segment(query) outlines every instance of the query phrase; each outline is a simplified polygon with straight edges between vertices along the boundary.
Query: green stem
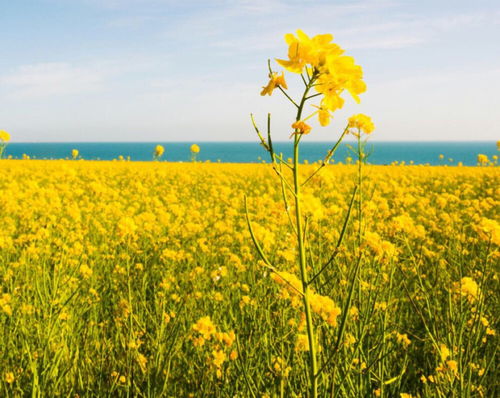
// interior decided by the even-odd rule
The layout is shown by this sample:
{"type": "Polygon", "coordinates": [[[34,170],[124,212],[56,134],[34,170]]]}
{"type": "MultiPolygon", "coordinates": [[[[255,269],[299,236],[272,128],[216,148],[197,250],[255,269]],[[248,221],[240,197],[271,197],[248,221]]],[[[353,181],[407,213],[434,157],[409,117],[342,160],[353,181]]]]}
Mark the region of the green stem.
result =
{"type": "Polygon", "coordinates": [[[358,135],[357,139],[358,145],[358,197],[358,218],[359,222],[358,229],[358,249],[361,250],[362,230],[362,224],[361,226],[362,220],[362,164],[364,156],[361,140],[361,132],[358,128],[358,135]]]}
{"type": "MultiPolygon", "coordinates": [[[[358,199],[357,203],[358,217],[358,236],[357,238],[359,258],[358,260],[360,263],[359,267],[361,267],[361,263],[362,253],[361,249],[362,237],[362,189],[362,161],[361,132],[358,128],[357,142],[358,158],[358,176],[357,183],[358,199]]],[[[358,303],[359,308],[361,309],[362,292],[361,285],[361,270],[359,270],[357,283],[358,303]]],[[[362,328],[361,323],[358,324],[359,358],[361,364],[361,354],[363,349],[362,340],[362,328]]],[[[362,372],[359,370],[358,379],[358,394],[361,394],[363,386],[363,381],[362,372]]]]}
{"type": "MultiPolygon", "coordinates": [[[[314,327],[311,308],[309,300],[310,292],[307,270],[306,254],[303,229],[301,209],[301,185],[299,181],[299,149],[300,135],[296,133],[294,141],[294,150],[293,169],[295,209],[296,222],[299,257],[299,262],[303,291],[303,301],[306,318],[306,324],[309,343],[310,380],[311,384],[311,397],[317,398],[318,394],[317,371],[318,369],[314,327]]],[[[307,94],[315,78],[314,74],[305,89],[296,116],[296,121],[300,121],[303,108],[307,98],[307,94]]]]}
{"type": "Polygon", "coordinates": [[[313,398],[317,397],[317,380],[316,376],[317,372],[317,357],[315,341],[315,334],[310,303],[309,300],[310,290],[308,280],[306,258],[305,252],[303,230],[300,197],[300,186],[298,173],[299,161],[299,149],[298,140],[296,136],[294,148],[294,178],[296,221],[299,256],[299,261],[303,291],[303,301],[306,318],[307,332],[309,343],[310,361],[311,395],[313,398]]]}
{"type": "Polygon", "coordinates": [[[330,150],[327,154],[322,163],[320,167],[313,172],[302,184],[302,185],[306,185],[321,169],[327,165],[330,159],[345,136],[347,134],[349,126],[348,127],[347,125],[342,134],[336,143],[330,150]]]}
{"type": "Polygon", "coordinates": [[[299,106],[286,92],[281,86],[277,86],[278,88],[282,93],[292,104],[298,108],[299,106]]]}

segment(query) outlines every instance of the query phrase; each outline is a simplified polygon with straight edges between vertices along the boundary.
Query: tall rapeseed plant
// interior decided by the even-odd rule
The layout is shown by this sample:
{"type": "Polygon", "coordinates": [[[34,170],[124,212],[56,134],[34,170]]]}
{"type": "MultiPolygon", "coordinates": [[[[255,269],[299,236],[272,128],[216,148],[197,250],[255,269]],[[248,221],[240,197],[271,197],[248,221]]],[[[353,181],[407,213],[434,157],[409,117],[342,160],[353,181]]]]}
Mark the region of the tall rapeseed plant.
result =
{"type": "Polygon", "coordinates": [[[0,159],[2,158],[3,154],[8,142],[10,141],[10,134],[3,130],[0,130],[0,159]]]}
{"type": "MultiPolygon", "coordinates": [[[[247,212],[248,226],[254,243],[263,261],[273,272],[273,279],[280,283],[288,286],[301,297],[306,320],[307,336],[304,340],[309,357],[309,377],[311,396],[318,397],[318,379],[324,367],[318,362],[318,347],[313,319],[313,312],[325,318],[325,308],[328,307],[327,315],[328,323],[335,325],[337,317],[341,312],[329,298],[317,294],[312,287],[318,276],[332,263],[329,261],[316,271],[308,264],[305,234],[307,221],[302,214],[302,187],[328,163],[342,140],[351,131],[357,134],[359,145],[361,133],[371,133],[375,127],[368,116],[359,114],[351,117],[336,143],[329,151],[320,165],[310,176],[302,181],[299,172],[300,143],[304,136],[310,133],[313,128],[306,122],[317,115],[320,125],[324,127],[329,124],[333,113],[344,106],[343,94],[347,92],[359,103],[359,95],[366,91],[366,87],[361,66],[357,65],[352,57],[344,55],[344,50],[338,45],[332,42],[333,36],[329,34],[318,35],[311,38],[299,29],[296,35],[290,34],[284,35],[288,48],[288,59],[278,59],[277,63],[289,72],[299,75],[305,87],[298,101],[286,92],[288,88],[285,78],[285,73],[273,71],[269,62],[269,83],[261,90],[261,95],[271,95],[277,88],[295,108],[295,117],[291,127],[291,138],[293,138],[293,159],[287,160],[275,153],[271,137],[270,114],[268,114],[267,139],[263,136],[252,117],[252,121],[262,146],[269,152],[273,167],[281,181],[282,193],[286,208],[296,240],[300,273],[300,281],[293,275],[278,270],[271,262],[263,251],[255,235],[247,212]],[[306,107],[312,99],[315,103],[311,114],[306,114],[310,108],[306,107]],[[283,166],[291,172],[292,182],[285,176],[283,166]],[[288,196],[291,196],[294,210],[291,214],[288,196]],[[308,273],[312,268],[313,274],[308,273]]],[[[349,211],[337,247],[342,243],[350,211],[349,211]]],[[[339,339],[344,329],[346,317],[344,313],[341,321],[339,339]]],[[[352,209],[353,199],[350,205],[352,209]]]]}

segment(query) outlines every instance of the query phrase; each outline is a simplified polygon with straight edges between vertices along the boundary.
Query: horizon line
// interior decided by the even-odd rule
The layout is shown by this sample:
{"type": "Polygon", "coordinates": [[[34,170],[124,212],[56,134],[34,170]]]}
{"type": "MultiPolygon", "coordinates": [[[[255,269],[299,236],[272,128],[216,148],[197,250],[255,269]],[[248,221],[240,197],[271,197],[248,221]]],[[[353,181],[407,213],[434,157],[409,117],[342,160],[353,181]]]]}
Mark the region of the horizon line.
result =
{"type": "MultiPolygon", "coordinates": [[[[246,144],[254,144],[261,145],[260,141],[245,141],[241,140],[231,141],[222,140],[214,141],[203,141],[189,140],[179,141],[175,140],[171,141],[157,140],[147,140],[145,141],[9,141],[6,145],[19,144],[159,144],[163,143],[178,144],[191,144],[195,143],[210,144],[235,144],[239,143],[246,144]]],[[[493,139],[489,140],[392,140],[382,139],[380,140],[371,140],[367,143],[451,143],[495,143],[499,141],[493,139]]],[[[325,140],[319,140],[317,141],[303,141],[302,143],[310,144],[333,143],[338,141],[334,140],[329,141],[325,140]]],[[[274,143],[293,143],[293,140],[273,140],[274,143]]],[[[347,142],[355,142],[356,140],[346,139],[347,142]]]]}

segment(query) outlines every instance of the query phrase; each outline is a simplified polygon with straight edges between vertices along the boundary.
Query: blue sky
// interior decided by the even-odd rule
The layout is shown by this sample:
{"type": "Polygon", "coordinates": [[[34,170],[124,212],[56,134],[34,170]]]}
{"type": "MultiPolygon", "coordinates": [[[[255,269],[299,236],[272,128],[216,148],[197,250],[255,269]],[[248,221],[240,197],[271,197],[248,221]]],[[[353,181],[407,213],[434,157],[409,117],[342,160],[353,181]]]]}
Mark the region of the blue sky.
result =
{"type": "MultiPolygon", "coordinates": [[[[293,118],[293,108],[279,95],[261,97],[258,92],[267,79],[267,59],[285,57],[287,49],[282,36],[299,28],[309,34],[332,33],[337,43],[363,67],[368,88],[359,106],[349,99],[328,128],[314,128],[307,140],[335,140],[349,115],[362,112],[372,116],[377,127],[372,140],[500,140],[500,44],[500,1],[432,1],[220,0],[207,1],[189,0],[0,0],[0,128],[10,132],[14,141],[255,141],[249,117],[251,111],[262,124],[268,111],[272,113],[275,139],[287,140],[293,118]]],[[[294,94],[296,76],[289,74],[287,79],[294,94]]]]}

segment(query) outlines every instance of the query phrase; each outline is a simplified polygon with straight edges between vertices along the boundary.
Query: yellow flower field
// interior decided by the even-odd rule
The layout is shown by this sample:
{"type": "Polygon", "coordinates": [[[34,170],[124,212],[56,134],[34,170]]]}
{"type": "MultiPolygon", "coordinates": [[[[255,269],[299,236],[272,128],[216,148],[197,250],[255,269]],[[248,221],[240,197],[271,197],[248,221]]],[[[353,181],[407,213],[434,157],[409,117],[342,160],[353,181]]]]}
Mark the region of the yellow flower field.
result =
{"type": "MultiPolygon", "coordinates": [[[[302,306],[297,255],[276,175],[269,165],[191,163],[0,160],[0,396],[91,396],[242,397],[307,396],[309,345],[302,306]],[[254,235],[276,267],[273,271],[259,259],[248,230],[244,207],[245,194],[254,235]]],[[[499,298],[498,293],[500,171],[493,167],[364,166],[361,257],[358,253],[358,209],[355,205],[342,245],[336,248],[357,179],[357,166],[330,165],[314,176],[301,192],[310,271],[318,270],[326,263],[332,265],[316,278],[309,293],[321,374],[318,378],[318,395],[340,397],[372,396],[405,397],[494,397],[499,376],[497,363],[499,298]]],[[[311,173],[314,166],[301,166],[302,179],[311,173]]]]}

